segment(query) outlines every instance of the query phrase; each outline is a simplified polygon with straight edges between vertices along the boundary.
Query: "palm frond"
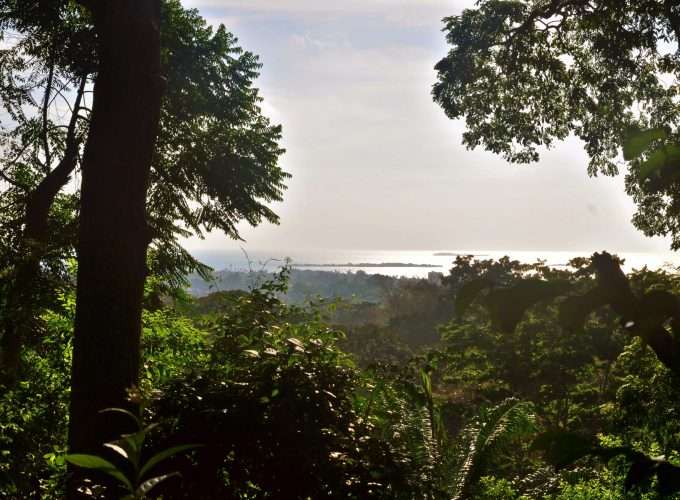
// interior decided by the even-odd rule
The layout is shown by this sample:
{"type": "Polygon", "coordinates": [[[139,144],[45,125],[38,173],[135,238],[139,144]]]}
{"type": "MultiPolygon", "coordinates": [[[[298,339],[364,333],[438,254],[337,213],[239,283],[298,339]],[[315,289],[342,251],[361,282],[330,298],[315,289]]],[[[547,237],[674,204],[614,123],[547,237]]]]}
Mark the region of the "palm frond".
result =
{"type": "Polygon", "coordinates": [[[469,494],[477,479],[481,476],[485,465],[495,454],[499,453],[518,440],[536,432],[535,419],[532,404],[513,398],[509,398],[489,410],[483,410],[461,433],[458,456],[458,465],[453,485],[453,500],[469,498],[469,494]]]}

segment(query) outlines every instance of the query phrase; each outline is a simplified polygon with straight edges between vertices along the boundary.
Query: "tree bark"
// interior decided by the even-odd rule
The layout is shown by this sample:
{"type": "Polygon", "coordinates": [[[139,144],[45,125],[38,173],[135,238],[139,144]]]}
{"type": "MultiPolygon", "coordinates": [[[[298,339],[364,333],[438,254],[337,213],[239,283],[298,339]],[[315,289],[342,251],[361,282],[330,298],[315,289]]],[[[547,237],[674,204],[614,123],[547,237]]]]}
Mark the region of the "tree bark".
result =
{"type": "Polygon", "coordinates": [[[91,3],[98,37],[100,66],[95,84],[90,128],[83,159],[76,306],[69,433],[69,451],[79,453],[102,453],[102,442],[118,436],[122,424],[98,413],[106,407],[126,407],[126,390],[138,383],[143,285],[146,274],[146,251],[149,239],[145,216],[145,202],[150,168],[158,126],[163,82],[160,71],[160,0],[118,0],[91,3]]]}

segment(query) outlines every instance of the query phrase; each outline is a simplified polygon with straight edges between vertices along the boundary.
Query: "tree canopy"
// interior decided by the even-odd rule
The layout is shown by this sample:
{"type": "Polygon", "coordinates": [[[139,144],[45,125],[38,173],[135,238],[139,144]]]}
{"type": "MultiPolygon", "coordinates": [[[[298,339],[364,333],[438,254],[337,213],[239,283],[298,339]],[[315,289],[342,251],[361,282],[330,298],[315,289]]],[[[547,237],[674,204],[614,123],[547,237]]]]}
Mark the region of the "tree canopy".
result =
{"type": "Polygon", "coordinates": [[[625,144],[657,145],[642,156],[624,153],[624,160],[628,162],[627,189],[639,206],[633,222],[648,235],[672,235],[674,248],[680,247],[680,201],[674,176],[666,175],[662,182],[654,182],[641,166],[655,153],[663,155],[661,162],[669,168],[677,164],[677,156],[666,150],[658,153],[660,146],[669,148],[680,141],[680,115],[678,111],[680,86],[680,10],[673,0],[480,0],[475,8],[445,19],[445,32],[451,51],[435,66],[439,77],[433,88],[433,97],[451,119],[464,118],[467,128],[463,140],[470,149],[480,146],[518,164],[538,161],[540,150],[572,135],[581,139],[590,158],[589,173],[615,175],[622,165],[621,152],[625,144]],[[658,131],[650,139],[649,131],[658,131]]]}
{"type": "Polygon", "coordinates": [[[177,277],[196,267],[193,259],[176,244],[176,235],[201,235],[215,228],[234,238],[240,238],[236,224],[244,220],[255,226],[264,220],[277,224],[278,217],[267,204],[273,201],[281,201],[287,175],[279,166],[281,126],[272,125],[259,106],[262,99],[252,82],[259,76],[260,63],[257,56],[239,47],[237,39],[222,26],[213,30],[195,10],[185,10],[177,0],[163,2],[161,39],[162,59],[168,83],[161,111],[161,123],[152,170],[152,180],[147,207],[157,255],[161,263],[177,269],[177,277]]]}
{"type": "MultiPolygon", "coordinates": [[[[74,256],[80,219],[83,154],[92,118],[93,88],[100,66],[97,44],[100,39],[91,10],[76,2],[20,2],[0,1],[0,23],[4,45],[0,55],[0,104],[2,108],[0,139],[5,154],[0,160],[0,241],[0,258],[4,271],[0,277],[2,334],[0,372],[16,373],[21,345],[34,334],[36,311],[51,299],[55,284],[67,280],[66,258],[74,256]]],[[[146,233],[151,245],[148,261],[151,274],[162,275],[171,286],[184,285],[187,273],[195,270],[204,275],[209,269],[184,250],[178,242],[178,236],[202,235],[214,229],[239,239],[237,224],[243,220],[255,226],[264,220],[277,224],[278,218],[268,204],[281,200],[288,174],[279,167],[281,127],[270,122],[260,109],[261,96],[254,84],[261,68],[257,56],[239,47],[237,39],[222,26],[212,29],[195,10],[184,9],[178,0],[161,1],[161,64],[164,80],[159,134],[155,144],[150,177],[146,191],[146,233]]]]}
{"type": "MultiPolygon", "coordinates": [[[[188,271],[205,269],[177,244],[176,238],[217,229],[234,238],[239,238],[236,224],[242,220],[256,225],[265,220],[277,224],[278,218],[267,203],[281,200],[288,174],[279,167],[281,129],[261,113],[259,92],[253,85],[261,67],[257,56],[239,47],[237,39],[222,26],[212,29],[194,9],[184,9],[178,0],[162,1],[162,62],[167,81],[161,112],[161,129],[154,157],[147,207],[153,239],[154,269],[176,279],[188,271]]],[[[7,1],[0,3],[0,18],[5,46],[0,56],[0,99],[3,109],[3,143],[5,151],[0,168],[4,188],[0,195],[5,205],[14,209],[3,211],[3,242],[17,241],[23,226],[27,203],[36,187],[54,170],[57,162],[65,156],[68,120],[79,114],[77,134],[78,155],[69,175],[80,170],[82,139],[87,134],[91,83],[97,73],[96,38],[88,11],[73,2],[25,2],[7,1]],[[73,107],[81,77],[87,79],[82,106],[73,107]]],[[[51,235],[72,236],[66,240],[57,238],[61,252],[74,242],[74,231],[68,232],[56,216],[59,206],[52,204],[51,235]]],[[[77,204],[78,190],[76,185],[70,203],[71,211],[77,204]]]]}

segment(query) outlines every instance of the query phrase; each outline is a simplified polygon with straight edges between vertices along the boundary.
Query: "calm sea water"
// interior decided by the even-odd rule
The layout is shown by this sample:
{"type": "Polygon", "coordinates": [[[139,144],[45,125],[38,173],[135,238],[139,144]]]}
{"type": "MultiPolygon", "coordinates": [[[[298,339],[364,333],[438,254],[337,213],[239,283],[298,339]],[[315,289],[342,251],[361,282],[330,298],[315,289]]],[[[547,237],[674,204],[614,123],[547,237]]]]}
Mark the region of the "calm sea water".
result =
{"type": "MultiPolygon", "coordinates": [[[[533,263],[540,259],[552,266],[565,266],[571,258],[591,255],[592,251],[577,252],[533,251],[437,250],[414,251],[392,250],[294,250],[268,251],[246,250],[223,250],[225,251],[195,252],[195,256],[217,270],[274,270],[280,266],[286,258],[291,259],[293,264],[300,269],[311,269],[342,272],[354,272],[361,271],[371,274],[380,274],[392,276],[425,277],[432,271],[447,273],[455,259],[455,255],[434,255],[442,252],[465,255],[471,254],[480,259],[497,259],[505,255],[523,262],[533,263]],[[350,263],[357,264],[365,263],[378,264],[382,263],[427,264],[439,267],[379,267],[343,266],[350,263]],[[303,266],[305,264],[322,264],[330,267],[303,266]]],[[[646,253],[616,252],[625,259],[624,270],[640,269],[645,266],[654,269],[680,266],[680,253],[646,253]]]]}

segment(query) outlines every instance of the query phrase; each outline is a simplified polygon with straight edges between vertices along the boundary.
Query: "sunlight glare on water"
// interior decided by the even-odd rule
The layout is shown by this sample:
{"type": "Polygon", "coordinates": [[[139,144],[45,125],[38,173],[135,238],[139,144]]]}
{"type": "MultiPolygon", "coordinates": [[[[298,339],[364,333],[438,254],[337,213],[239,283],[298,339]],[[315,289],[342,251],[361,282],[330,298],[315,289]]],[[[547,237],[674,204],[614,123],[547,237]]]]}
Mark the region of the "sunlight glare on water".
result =
{"type": "MultiPolygon", "coordinates": [[[[295,268],[342,272],[356,272],[361,271],[371,274],[425,278],[431,272],[439,272],[447,274],[457,255],[474,255],[478,260],[498,259],[506,255],[516,260],[526,263],[533,263],[540,259],[550,266],[566,266],[569,260],[575,257],[586,257],[592,255],[593,251],[559,251],[437,250],[418,250],[414,251],[390,250],[333,250],[247,251],[247,255],[241,250],[227,250],[213,252],[197,253],[196,257],[218,270],[274,270],[282,265],[284,259],[290,258],[295,268]],[[401,266],[361,266],[361,264],[388,264],[397,262],[401,266]],[[437,267],[404,267],[405,264],[435,266],[437,267]]],[[[619,256],[625,259],[624,270],[628,271],[646,266],[652,269],[658,269],[664,267],[674,268],[680,266],[680,255],[672,252],[660,253],[619,252],[619,256]]]]}

